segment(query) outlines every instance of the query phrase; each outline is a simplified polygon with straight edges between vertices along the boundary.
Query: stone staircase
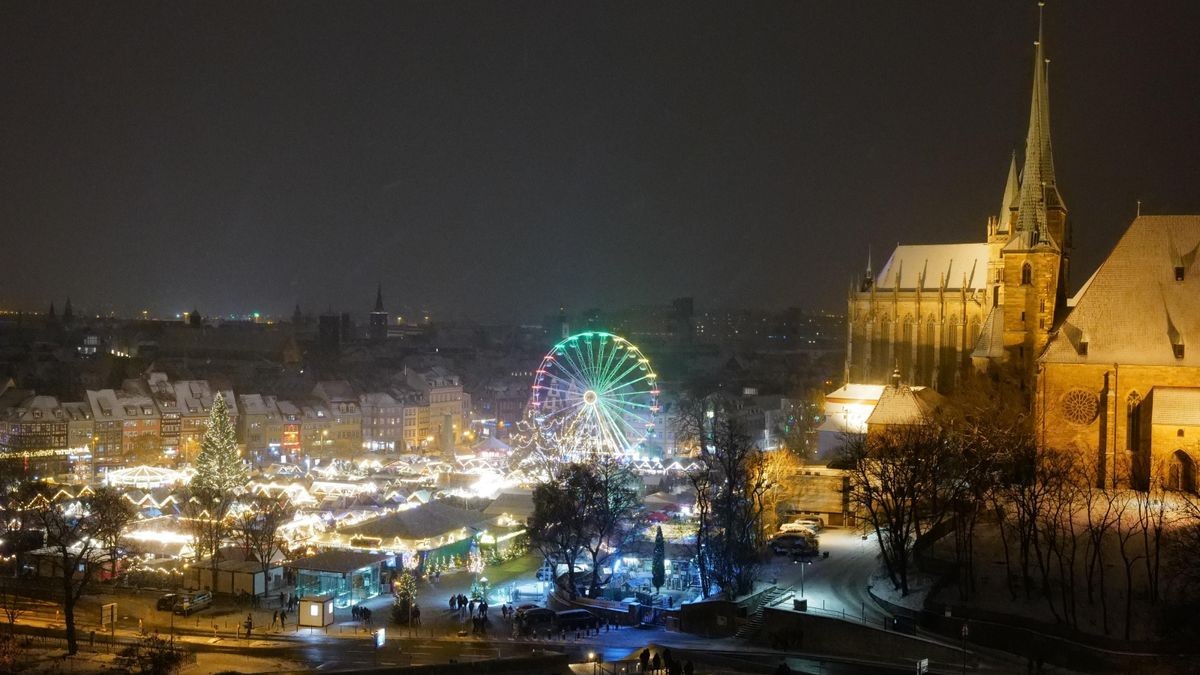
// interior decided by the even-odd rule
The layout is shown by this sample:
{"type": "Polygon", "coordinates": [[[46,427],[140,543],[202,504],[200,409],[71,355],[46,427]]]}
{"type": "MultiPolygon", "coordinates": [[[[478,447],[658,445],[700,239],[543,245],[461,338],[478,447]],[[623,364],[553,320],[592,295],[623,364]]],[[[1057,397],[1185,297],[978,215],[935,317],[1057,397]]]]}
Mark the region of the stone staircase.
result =
{"type": "Polygon", "coordinates": [[[739,628],[734,637],[745,639],[750,639],[756,636],[761,629],[764,618],[764,608],[777,604],[781,598],[785,595],[785,591],[777,586],[772,586],[755,598],[753,607],[749,612],[749,620],[739,628]]]}

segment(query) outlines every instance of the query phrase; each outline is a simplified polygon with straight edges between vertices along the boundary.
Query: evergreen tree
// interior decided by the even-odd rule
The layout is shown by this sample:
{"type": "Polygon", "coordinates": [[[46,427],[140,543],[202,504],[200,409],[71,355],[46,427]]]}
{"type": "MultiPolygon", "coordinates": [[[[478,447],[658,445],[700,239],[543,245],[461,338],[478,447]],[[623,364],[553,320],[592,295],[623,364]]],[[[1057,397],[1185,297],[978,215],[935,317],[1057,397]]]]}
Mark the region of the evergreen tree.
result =
{"type": "Polygon", "coordinates": [[[217,494],[226,494],[243,489],[248,479],[247,470],[239,455],[235,431],[229,416],[228,407],[222,394],[218,391],[213,399],[207,426],[196,462],[196,473],[191,484],[193,491],[217,494]]]}
{"type": "Polygon", "coordinates": [[[248,480],[248,473],[239,455],[234,428],[229,417],[227,404],[222,394],[218,391],[213,399],[207,426],[196,462],[196,473],[190,484],[193,495],[191,502],[196,511],[191,520],[198,558],[202,550],[210,555],[211,578],[215,583],[221,545],[228,530],[227,520],[236,495],[242,491],[248,480]]]}
{"type": "Polygon", "coordinates": [[[417,584],[415,578],[409,569],[404,569],[396,580],[394,589],[395,599],[392,612],[394,623],[409,624],[411,617],[411,611],[417,597],[417,584]]]}
{"type": "Polygon", "coordinates": [[[653,552],[652,567],[652,584],[655,588],[657,593],[660,591],[661,587],[665,582],[665,542],[661,526],[657,527],[653,552]]]}

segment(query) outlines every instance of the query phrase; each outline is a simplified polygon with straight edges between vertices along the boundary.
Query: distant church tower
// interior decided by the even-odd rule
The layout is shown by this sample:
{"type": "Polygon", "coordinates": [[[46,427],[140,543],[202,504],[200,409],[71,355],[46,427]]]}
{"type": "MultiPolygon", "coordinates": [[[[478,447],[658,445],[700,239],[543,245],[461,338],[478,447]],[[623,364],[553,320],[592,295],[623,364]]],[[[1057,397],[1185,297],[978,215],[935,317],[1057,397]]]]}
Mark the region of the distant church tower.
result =
{"type": "Polygon", "coordinates": [[[382,341],[387,338],[389,313],[385,311],[382,296],[382,289],[381,284],[377,288],[377,294],[373,311],[369,314],[369,336],[372,341],[382,341]]]}

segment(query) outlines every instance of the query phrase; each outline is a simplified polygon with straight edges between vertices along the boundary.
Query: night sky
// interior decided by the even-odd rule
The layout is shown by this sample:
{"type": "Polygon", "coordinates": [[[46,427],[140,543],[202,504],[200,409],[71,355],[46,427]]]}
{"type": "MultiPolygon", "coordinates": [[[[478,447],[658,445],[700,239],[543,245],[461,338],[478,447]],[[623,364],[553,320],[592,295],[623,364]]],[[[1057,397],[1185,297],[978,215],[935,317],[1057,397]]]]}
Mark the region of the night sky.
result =
{"type": "MultiPolygon", "coordinates": [[[[863,268],[870,243],[877,266],[896,242],[981,241],[986,217],[998,211],[1010,151],[1024,141],[1037,12],[1033,2],[535,2],[413,2],[3,2],[0,10],[0,308],[41,309],[70,295],[76,306],[166,314],[197,307],[204,313],[340,309],[366,312],[381,281],[389,306],[431,307],[436,316],[537,319],[562,303],[572,308],[658,303],[691,294],[700,306],[842,307],[849,279],[863,268]]],[[[1053,1],[1046,7],[1052,126],[1059,183],[1076,234],[1075,287],[1092,272],[1131,220],[1140,197],[1145,214],[1200,212],[1200,2],[1053,1]]]]}

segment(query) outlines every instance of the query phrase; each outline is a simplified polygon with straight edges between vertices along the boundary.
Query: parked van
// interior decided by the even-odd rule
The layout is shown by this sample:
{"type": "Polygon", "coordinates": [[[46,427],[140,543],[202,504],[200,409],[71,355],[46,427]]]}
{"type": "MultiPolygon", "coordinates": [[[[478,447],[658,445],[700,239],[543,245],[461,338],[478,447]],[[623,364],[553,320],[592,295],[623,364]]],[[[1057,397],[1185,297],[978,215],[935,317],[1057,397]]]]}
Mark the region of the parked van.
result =
{"type": "Polygon", "coordinates": [[[205,591],[200,591],[181,597],[177,602],[174,608],[174,612],[178,614],[188,615],[193,612],[198,611],[211,606],[213,599],[211,592],[205,591]]]}
{"type": "Polygon", "coordinates": [[[556,622],[557,627],[561,630],[576,630],[596,627],[598,623],[597,617],[587,610],[579,609],[557,611],[556,622]]]}

